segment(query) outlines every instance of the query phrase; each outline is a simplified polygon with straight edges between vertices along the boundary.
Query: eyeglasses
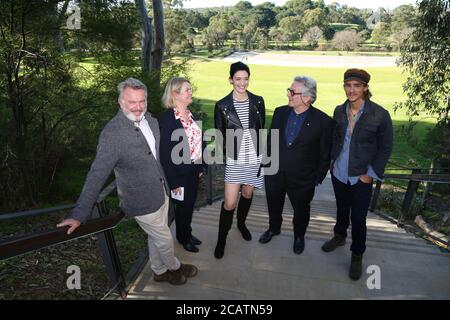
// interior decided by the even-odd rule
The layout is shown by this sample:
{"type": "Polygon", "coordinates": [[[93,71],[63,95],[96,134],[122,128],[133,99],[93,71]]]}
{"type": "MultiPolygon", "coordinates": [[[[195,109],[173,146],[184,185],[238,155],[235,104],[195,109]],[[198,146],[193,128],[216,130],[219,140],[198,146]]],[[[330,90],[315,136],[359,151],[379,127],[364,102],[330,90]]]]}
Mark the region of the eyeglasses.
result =
{"type": "Polygon", "coordinates": [[[288,94],[293,96],[297,95],[301,95],[305,93],[303,92],[298,92],[298,93],[293,90],[289,88],[287,88],[287,92],[288,94]]]}

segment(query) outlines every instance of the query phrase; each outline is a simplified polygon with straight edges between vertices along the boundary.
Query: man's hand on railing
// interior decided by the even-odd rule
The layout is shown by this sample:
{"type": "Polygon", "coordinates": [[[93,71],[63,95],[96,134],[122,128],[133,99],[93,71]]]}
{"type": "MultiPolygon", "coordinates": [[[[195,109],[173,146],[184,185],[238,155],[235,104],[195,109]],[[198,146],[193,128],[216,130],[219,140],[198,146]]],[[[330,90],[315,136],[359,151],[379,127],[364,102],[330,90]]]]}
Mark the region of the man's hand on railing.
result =
{"type": "Polygon", "coordinates": [[[66,219],[64,220],[56,226],[59,227],[70,226],[70,227],[67,232],[68,236],[69,235],[79,227],[81,223],[80,222],[80,221],[73,219],[69,218],[71,219],[66,219]]]}

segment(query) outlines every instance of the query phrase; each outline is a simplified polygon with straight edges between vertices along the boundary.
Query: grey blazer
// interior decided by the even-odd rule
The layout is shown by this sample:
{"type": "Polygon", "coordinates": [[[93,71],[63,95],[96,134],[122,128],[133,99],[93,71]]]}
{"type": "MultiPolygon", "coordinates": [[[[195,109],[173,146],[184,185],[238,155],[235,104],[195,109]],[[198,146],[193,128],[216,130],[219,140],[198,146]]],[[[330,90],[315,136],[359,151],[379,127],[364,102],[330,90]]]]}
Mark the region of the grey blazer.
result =
{"type": "Polygon", "coordinates": [[[114,170],[117,186],[117,190],[121,208],[127,216],[138,216],[148,214],[156,211],[163,205],[168,189],[163,169],[159,161],[159,152],[160,134],[157,120],[148,113],[144,114],[155,138],[157,159],[152,155],[151,150],[141,130],[120,111],[105,127],[101,133],[97,148],[97,154],[88,174],[83,188],[76,205],[70,217],[84,223],[89,216],[99,194],[111,172],[114,170]]]}

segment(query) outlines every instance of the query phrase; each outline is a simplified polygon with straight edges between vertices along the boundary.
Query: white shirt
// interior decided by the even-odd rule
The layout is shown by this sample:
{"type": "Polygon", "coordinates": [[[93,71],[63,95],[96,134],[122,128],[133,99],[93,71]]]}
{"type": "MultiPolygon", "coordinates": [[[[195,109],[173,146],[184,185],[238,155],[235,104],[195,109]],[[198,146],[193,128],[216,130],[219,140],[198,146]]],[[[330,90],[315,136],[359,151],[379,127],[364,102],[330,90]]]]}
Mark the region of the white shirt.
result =
{"type": "Polygon", "coordinates": [[[156,149],[156,145],[155,147],[156,142],[154,136],[150,127],[147,120],[146,121],[145,116],[144,116],[140,122],[134,122],[136,127],[139,127],[147,141],[147,142],[151,149],[153,155],[157,160],[156,149]]]}

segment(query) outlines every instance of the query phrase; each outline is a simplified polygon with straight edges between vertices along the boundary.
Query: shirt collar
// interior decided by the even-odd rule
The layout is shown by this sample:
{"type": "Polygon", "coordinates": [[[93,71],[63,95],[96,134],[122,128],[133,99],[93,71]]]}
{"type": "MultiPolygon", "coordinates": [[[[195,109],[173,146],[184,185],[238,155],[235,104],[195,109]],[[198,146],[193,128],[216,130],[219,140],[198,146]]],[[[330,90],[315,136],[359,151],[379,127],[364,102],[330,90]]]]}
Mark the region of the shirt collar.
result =
{"type": "Polygon", "coordinates": [[[310,111],[311,107],[308,108],[308,109],[303,112],[302,112],[298,114],[295,112],[293,108],[291,108],[291,113],[290,111],[291,116],[301,116],[305,115],[310,111]]]}
{"type": "MultiPolygon", "coordinates": [[[[174,107],[173,111],[174,110],[175,119],[178,120],[178,119],[182,119],[181,113],[176,109],[174,107]]],[[[188,110],[189,114],[189,118],[192,119],[193,117],[191,112],[189,111],[191,110],[188,110]]]]}
{"type": "MultiPolygon", "coordinates": [[[[364,101],[359,111],[358,110],[358,114],[362,114],[364,110],[366,102],[367,101],[364,101]]],[[[347,102],[346,105],[346,113],[348,113],[348,112],[350,105],[349,107],[349,102],[347,102]]]]}

